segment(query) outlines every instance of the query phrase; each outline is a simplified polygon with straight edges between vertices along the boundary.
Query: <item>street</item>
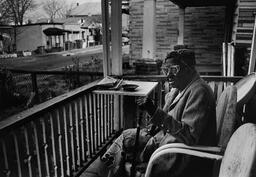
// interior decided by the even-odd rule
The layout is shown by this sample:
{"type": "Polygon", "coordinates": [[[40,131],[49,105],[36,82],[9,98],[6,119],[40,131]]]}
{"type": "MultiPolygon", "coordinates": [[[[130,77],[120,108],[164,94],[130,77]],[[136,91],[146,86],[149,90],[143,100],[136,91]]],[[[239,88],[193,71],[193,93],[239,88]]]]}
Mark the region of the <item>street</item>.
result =
{"type": "MultiPolygon", "coordinates": [[[[86,63],[87,62],[93,59],[102,59],[102,45],[98,46],[96,46],[83,49],[77,49],[68,51],[64,51],[55,53],[49,53],[44,55],[27,57],[12,58],[6,59],[0,59],[0,66],[2,67],[6,67],[7,69],[11,69],[32,70],[57,70],[60,68],[74,64],[73,60],[71,59],[78,58],[79,58],[80,64],[86,63]]],[[[128,46],[123,46],[123,53],[129,53],[129,46],[127,45],[128,46]]]]}

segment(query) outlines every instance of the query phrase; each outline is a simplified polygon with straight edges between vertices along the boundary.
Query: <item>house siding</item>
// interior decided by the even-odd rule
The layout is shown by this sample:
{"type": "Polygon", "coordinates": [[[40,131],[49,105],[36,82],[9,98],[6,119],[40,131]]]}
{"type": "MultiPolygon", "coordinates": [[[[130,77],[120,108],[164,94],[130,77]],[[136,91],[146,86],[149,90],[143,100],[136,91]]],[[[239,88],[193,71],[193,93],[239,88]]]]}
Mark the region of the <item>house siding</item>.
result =
{"type": "Polygon", "coordinates": [[[33,25],[35,26],[29,26],[17,27],[16,34],[17,34],[16,43],[17,51],[32,51],[36,49],[37,49],[38,46],[42,46],[42,41],[41,26],[37,25],[33,25]]]}
{"type": "MultiPolygon", "coordinates": [[[[224,29],[225,7],[188,7],[185,11],[185,25],[184,44],[191,48],[195,50],[197,61],[198,64],[202,63],[203,64],[212,63],[217,64],[221,64],[221,55],[222,43],[224,39],[224,29]]],[[[173,49],[173,46],[177,44],[179,11],[177,6],[168,0],[156,0],[156,59],[163,59],[169,51],[173,49]]],[[[141,58],[142,50],[143,22],[143,0],[132,0],[130,3],[130,37],[131,47],[130,54],[133,62],[141,58]]]]}

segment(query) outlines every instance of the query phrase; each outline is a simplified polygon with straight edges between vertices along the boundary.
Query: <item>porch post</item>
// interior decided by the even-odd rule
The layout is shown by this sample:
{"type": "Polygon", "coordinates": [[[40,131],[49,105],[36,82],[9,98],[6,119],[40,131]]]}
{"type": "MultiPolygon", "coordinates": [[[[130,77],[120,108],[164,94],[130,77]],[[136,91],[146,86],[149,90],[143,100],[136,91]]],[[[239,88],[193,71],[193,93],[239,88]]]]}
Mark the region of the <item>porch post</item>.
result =
{"type": "MultiPolygon", "coordinates": [[[[117,0],[111,0],[111,44],[112,51],[111,49],[112,54],[111,61],[111,74],[116,76],[121,75],[123,74],[122,67],[122,16],[121,1],[117,0]]],[[[124,97],[115,95],[114,98],[114,129],[119,131],[123,124],[123,98],[124,97]]]]}
{"type": "Polygon", "coordinates": [[[178,34],[178,40],[177,42],[179,45],[183,45],[184,43],[184,29],[185,13],[185,8],[181,7],[179,7],[179,16],[178,31],[179,29],[178,34]]]}
{"type": "MultiPolygon", "coordinates": [[[[108,75],[110,75],[110,59],[109,55],[110,51],[109,44],[109,4],[109,0],[101,0],[102,18],[102,31],[103,35],[102,39],[103,43],[103,69],[104,77],[108,75]]],[[[87,42],[89,45],[88,41],[88,37],[87,40],[87,42]]]]}
{"type": "Polygon", "coordinates": [[[144,0],[144,8],[143,13],[144,11],[143,18],[143,34],[142,53],[142,58],[154,59],[155,57],[156,40],[155,27],[156,1],[157,0],[144,0]]]}
{"type": "Polygon", "coordinates": [[[111,34],[112,52],[112,75],[122,75],[122,16],[121,1],[119,0],[111,0],[111,34]]]}

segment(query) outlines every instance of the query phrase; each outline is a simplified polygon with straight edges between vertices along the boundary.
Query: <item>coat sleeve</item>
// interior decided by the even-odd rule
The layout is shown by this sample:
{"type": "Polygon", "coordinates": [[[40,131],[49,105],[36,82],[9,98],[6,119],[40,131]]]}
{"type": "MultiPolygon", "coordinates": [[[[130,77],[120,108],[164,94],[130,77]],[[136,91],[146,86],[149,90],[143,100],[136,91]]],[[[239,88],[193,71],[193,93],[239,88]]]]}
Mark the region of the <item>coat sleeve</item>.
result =
{"type": "Polygon", "coordinates": [[[211,99],[210,94],[207,89],[203,88],[196,89],[191,89],[186,102],[184,108],[178,108],[183,110],[180,118],[174,118],[170,115],[162,110],[158,108],[152,117],[151,121],[152,123],[161,127],[176,138],[181,142],[191,145],[193,144],[197,144],[204,128],[207,124],[209,118],[209,113],[213,113],[216,111],[210,111],[216,107],[209,103],[211,99]]]}

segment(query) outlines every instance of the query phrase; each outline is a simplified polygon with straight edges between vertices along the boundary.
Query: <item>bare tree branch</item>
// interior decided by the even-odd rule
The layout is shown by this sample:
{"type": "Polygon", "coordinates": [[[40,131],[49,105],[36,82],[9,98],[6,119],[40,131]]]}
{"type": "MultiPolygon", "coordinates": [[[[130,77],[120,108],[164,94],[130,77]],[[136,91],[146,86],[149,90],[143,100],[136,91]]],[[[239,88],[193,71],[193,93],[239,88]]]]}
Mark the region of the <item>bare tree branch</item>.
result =
{"type": "Polygon", "coordinates": [[[43,8],[47,14],[50,18],[52,20],[58,18],[65,18],[68,13],[74,8],[74,4],[68,5],[66,1],[67,0],[46,0],[43,6],[43,8]]]}
{"type": "Polygon", "coordinates": [[[15,25],[22,25],[23,23],[25,13],[26,13],[30,10],[34,9],[36,7],[35,0],[1,0],[3,3],[3,8],[8,10],[11,17],[10,17],[12,21],[13,21],[15,25]]]}

